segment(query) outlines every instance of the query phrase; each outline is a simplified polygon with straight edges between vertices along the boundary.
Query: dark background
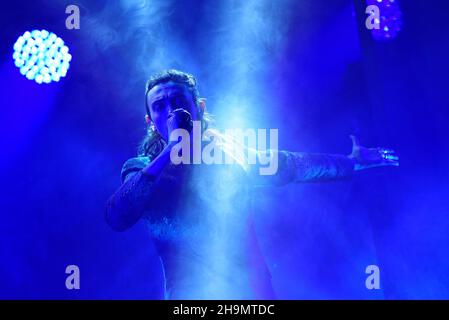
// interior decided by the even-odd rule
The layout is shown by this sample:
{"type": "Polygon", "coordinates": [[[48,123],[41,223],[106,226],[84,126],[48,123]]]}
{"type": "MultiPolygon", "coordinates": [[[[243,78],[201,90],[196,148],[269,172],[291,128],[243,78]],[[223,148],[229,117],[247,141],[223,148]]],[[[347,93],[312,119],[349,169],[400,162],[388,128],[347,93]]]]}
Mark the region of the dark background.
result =
{"type": "Polygon", "coordinates": [[[349,181],[314,184],[297,184],[268,190],[258,198],[256,227],[278,297],[284,299],[449,299],[448,213],[449,209],[448,86],[449,58],[449,4],[445,1],[401,1],[402,31],[391,41],[375,41],[366,27],[363,1],[342,0],[220,1],[39,1],[4,3],[0,15],[0,141],[1,147],[0,298],[49,299],[162,299],[162,273],[156,252],[142,222],[123,234],[114,232],[104,222],[104,203],[120,184],[119,173],[124,160],[135,155],[137,146],[145,133],[144,112],[144,84],[149,75],[162,69],[176,68],[196,74],[201,95],[207,98],[209,111],[216,115],[218,127],[279,128],[279,148],[295,151],[349,153],[351,145],[349,134],[357,134],[365,146],[383,146],[395,149],[401,157],[401,167],[375,169],[361,173],[349,181]],[[12,61],[13,44],[26,30],[47,29],[64,39],[73,57],[67,77],[56,83],[39,85],[23,77],[12,61]],[[65,7],[75,3],[81,7],[81,30],[66,30],[65,7]],[[81,272],[81,291],[65,289],[65,266],[77,264],[81,272]],[[365,289],[365,267],[372,264],[379,265],[381,274],[381,290],[365,289]]]}

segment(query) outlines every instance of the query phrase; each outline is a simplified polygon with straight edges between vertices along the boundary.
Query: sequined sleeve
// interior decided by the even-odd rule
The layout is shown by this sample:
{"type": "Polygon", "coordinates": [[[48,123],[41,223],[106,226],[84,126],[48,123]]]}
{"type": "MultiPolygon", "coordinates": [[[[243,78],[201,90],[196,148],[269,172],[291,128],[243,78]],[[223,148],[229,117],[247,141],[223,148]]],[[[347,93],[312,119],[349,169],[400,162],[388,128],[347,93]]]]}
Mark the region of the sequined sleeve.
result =
{"type": "Polygon", "coordinates": [[[142,170],[149,162],[148,158],[132,158],[125,163],[122,169],[122,183],[118,190],[109,198],[106,204],[105,217],[109,225],[114,229],[119,231],[127,229],[139,220],[144,210],[147,210],[150,206],[151,196],[155,183],[154,177],[144,174],[142,170]]]}
{"type": "Polygon", "coordinates": [[[352,176],[354,169],[354,162],[346,156],[342,155],[311,153],[307,153],[284,151],[277,151],[278,163],[278,167],[277,172],[273,175],[268,175],[264,176],[253,172],[254,185],[283,185],[294,182],[310,182],[336,180],[348,178],[352,176]]]}

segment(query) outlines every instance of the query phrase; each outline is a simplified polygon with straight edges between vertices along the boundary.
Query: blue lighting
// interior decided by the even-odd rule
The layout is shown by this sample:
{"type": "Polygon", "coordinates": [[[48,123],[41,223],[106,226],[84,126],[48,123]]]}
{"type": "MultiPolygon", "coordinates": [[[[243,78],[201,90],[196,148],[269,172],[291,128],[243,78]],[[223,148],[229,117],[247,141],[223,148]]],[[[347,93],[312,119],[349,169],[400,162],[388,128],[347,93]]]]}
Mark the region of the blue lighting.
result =
{"type": "Polygon", "coordinates": [[[68,48],[64,43],[64,41],[53,33],[45,30],[35,30],[30,32],[26,31],[23,35],[19,37],[14,45],[14,52],[13,56],[15,64],[20,70],[21,74],[27,77],[27,79],[36,81],[38,84],[45,83],[49,83],[53,81],[58,82],[61,77],[65,77],[70,66],[70,62],[72,58],[68,48]]]}

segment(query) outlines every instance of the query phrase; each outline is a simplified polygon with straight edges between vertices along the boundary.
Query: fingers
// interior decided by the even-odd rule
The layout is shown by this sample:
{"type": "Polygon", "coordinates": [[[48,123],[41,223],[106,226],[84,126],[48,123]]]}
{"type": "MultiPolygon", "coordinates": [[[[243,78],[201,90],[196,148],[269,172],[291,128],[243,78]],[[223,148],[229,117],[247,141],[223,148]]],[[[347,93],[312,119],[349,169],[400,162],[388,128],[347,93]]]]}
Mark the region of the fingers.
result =
{"type": "Polygon", "coordinates": [[[399,157],[393,153],[393,154],[384,153],[382,156],[384,160],[385,165],[394,166],[399,166],[399,157]]]}
{"type": "Polygon", "coordinates": [[[385,166],[399,166],[399,162],[394,160],[387,160],[385,161],[384,161],[382,165],[385,166]]]}
{"type": "Polygon", "coordinates": [[[394,155],[384,154],[383,157],[384,159],[389,160],[398,161],[399,159],[399,157],[394,155]]]}
{"type": "Polygon", "coordinates": [[[169,132],[170,132],[175,129],[184,129],[190,132],[192,131],[193,125],[193,124],[190,113],[186,110],[182,108],[178,108],[170,112],[167,118],[167,122],[169,122],[169,132]]]}
{"type": "Polygon", "coordinates": [[[353,145],[357,146],[360,145],[359,140],[355,135],[350,135],[350,137],[352,141],[353,145]]]}
{"type": "Polygon", "coordinates": [[[382,158],[381,165],[384,166],[399,166],[399,158],[395,151],[390,149],[380,148],[374,148],[369,150],[377,151],[381,158],[382,158]]]}
{"type": "Polygon", "coordinates": [[[180,114],[185,116],[188,115],[190,116],[190,113],[186,110],[182,108],[177,108],[177,109],[170,111],[170,112],[168,116],[169,117],[171,117],[175,115],[176,114],[180,114]]]}
{"type": "Polygon", "coordinates": [[[394,150],[381,148],[377,148],[377,150],[383,159],[387,160],[398,161],[399,159],[399,158],[394,150]]]}
{"type": "Polygon", "coordinates": [[[189,112],[187,110],[180,108],[179,108],[170,112],[167,118],[170,119],[174,117],[179,121],[189,121],[191,120],[191,116],[189,112]]]}
{"type": "Polygon", "coordinates": [[[189,113],[186,109],[182,108],[177,108],[173,110],[172,109],[171,113],[183,112],[184,113],[189,113]]]}

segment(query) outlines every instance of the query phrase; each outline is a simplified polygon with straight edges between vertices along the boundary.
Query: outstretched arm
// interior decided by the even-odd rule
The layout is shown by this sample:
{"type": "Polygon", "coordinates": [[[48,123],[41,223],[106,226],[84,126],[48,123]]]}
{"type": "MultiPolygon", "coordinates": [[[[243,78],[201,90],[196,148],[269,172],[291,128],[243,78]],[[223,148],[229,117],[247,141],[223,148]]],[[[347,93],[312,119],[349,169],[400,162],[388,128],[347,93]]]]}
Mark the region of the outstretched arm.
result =
{"type": "MultiPolygon", "coordinates": [[[[342,179],[352,176],[353,172],[359,170],[382,166],[399,166],[398,158],[394,151],[381,148],[368,148],[361,146],[355,136],[351,136],[353,144],[351,155],[340,155],[309,153],[282,151],[270,150],[262,155],[270,158],[270,162],[277,161],[277,171],[271,175],[261,175],[260,166],[251,166],[249,172],[254,185],[282,185],[293,182],[305,182],[324,181],[342,179]]],[[[260,151],[257,156],[261,157],[260,151]]]]}

